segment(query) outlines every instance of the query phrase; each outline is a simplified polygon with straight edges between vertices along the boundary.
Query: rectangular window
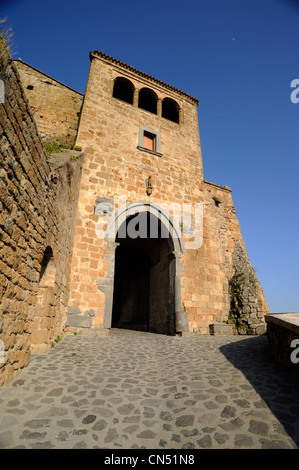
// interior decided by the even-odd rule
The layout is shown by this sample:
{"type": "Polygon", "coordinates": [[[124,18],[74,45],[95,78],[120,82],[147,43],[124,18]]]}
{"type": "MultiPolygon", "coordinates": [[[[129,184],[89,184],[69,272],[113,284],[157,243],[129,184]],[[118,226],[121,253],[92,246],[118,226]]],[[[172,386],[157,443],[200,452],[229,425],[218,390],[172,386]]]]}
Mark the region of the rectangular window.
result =
{"type": "Polygon", "coordinates": [[[149,150],[154,151],[156,150],[156,135],[152,134],[148,132],[144,131],[143,140],[143,146],[144,148],[149,150]]]}
{"type": "Polygon", "coordinates": [[[161,151],[161,137],[160,133],[159,133],[154,130],[147,128],[143,126],[139,126],[138,144],[137,147],[139,150],[148,152],[160,157],[162,156],[161,151]]]}

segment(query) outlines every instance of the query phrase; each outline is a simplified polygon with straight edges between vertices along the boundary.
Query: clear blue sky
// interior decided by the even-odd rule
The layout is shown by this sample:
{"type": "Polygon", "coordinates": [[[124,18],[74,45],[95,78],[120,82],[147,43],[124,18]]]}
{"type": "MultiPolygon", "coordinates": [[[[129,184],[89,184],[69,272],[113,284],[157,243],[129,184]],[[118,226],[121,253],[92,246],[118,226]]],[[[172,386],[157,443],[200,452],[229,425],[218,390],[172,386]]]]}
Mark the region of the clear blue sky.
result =
{"type": "Polygon", "coordinates": [[[205,179],[221,185],[231,186],[234,203],[249,256],[264,290],[271,312],[299,311],[299,226],[298,217],[299,207],[298,192],[299,162],[299,105],[291,102],[291,81],[299,78],[299,2],[295,0],[155,0],[148,2],[140,0],[86,1],[54,0],[45,3],[38,0],[0,0],[0,17],[8,17],[7,25],[11,25],[14,32],[15,58],[19,58],[77,90],[84,93],[89,72],[89,51],[98,49],[164,81],[198,98],[199,125],[203,156],[205,179]]]}

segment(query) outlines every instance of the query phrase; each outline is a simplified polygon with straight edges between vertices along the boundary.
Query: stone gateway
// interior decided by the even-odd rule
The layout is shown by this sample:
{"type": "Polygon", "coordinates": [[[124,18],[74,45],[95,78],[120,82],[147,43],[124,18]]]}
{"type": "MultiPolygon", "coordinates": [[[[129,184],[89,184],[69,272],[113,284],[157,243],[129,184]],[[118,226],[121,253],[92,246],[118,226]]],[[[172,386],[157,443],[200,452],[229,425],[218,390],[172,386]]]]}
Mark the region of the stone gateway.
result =
{"type": "Polygon", "coordinates": [[[0,188],[0,293],[1,328],[0,336],[5,348],[5,360],[0,366],[0,384],[4,384],[28,363],[31,352],[45,351],[62,335],[65,328],[74,329],[87,328],[108,332],[112,328],[126,328],[171,335],[198,334],[259,334],[265,331],[264,317],[268,310],[264,294],[248,257],[235,211],[230,188],[206,181],[204,175],[197,114],[198,100],[184,92],[99,51],[90,52],[90,69],[85,95],[81,94],[20,60],[13,60],[7,55],[0,65],[0,76],[5,88],[5,100],[0,106],[1,153],[0,188]]]}

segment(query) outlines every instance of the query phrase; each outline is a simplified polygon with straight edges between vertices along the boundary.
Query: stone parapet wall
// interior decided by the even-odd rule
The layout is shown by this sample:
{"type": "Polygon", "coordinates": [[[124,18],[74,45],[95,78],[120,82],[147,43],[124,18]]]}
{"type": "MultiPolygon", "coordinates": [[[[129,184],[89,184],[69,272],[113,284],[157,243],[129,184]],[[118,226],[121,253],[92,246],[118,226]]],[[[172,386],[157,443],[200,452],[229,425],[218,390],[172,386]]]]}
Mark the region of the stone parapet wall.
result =
{"type": "Polygon", "coordinates": [[[66,312],[69,293],[68,289],[74,225],[81,172],[81,156],[74,160],[68,159],[63,162],[49,164],[29,105],[24,92],[16,66],[10,58],[6,57],[0,64],[0,78],[5,84],[5,101],[0,106],[0,303],[0,338],[5,350],[5,360],[0,365],[0,386],[13,378],[28,362],[32,351],[45,350],[62,331],[66,320],[66,312]]]}
{"type": "Polygon", "coordinates": [[[282,313],[280,314],[268,314],[265,318],[267,325],[267,332],[269,348],[270,353],[278,363],[288,368],[299,378],[299,313],[282,313]]]}

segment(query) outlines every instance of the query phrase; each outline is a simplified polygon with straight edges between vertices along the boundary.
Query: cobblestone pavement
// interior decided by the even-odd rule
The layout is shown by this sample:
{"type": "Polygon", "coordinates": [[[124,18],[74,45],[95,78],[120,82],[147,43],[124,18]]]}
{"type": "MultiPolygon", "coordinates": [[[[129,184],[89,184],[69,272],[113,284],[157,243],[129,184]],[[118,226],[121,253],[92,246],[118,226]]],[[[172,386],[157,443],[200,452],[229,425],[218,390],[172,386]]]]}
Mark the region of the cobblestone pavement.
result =
{"type": "Polygon", "coordinates": [[[139,448],[154,449],[267,449],[271,448],[292,449],[299,447],[299,383],[269,357],[266,337],[206,336],[175,337],[123,330],[112,330],[110,336],[88,335],[67,336],[46,354],[33,356],[29,365],[14,380],[0,390],[0,448],[13,449],[17,448],[68,449],[78,448],[125,449],[139,448]]]}

